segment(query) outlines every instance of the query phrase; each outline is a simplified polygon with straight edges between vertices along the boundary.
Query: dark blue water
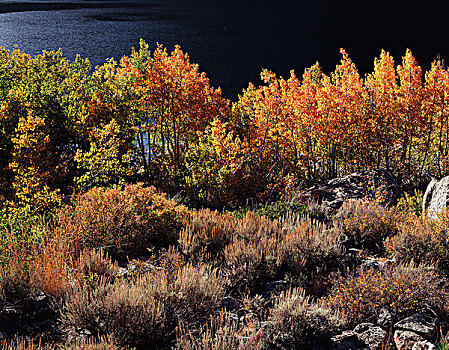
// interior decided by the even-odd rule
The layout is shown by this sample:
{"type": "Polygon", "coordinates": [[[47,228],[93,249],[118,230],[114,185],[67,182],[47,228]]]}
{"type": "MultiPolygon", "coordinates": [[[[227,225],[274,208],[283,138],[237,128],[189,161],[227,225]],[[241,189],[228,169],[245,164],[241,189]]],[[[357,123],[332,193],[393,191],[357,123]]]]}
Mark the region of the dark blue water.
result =
{"type": "Polygon", "coordinates": [[[344,46],[363,74],[372,70],[374,57],[384,48],[392,53],[398,63],[406,48],[410,48],[425,70],[437,55],[449,58],[449,46],[446,39],[446,12],[440,4],[429,1],[419,7],[412,7],[411,2],[379,1],[289,1],[178,0],[117,1],[109,2],[55,0],[51,1],[40,1],[47,7],[37,6],[35,1],[0,1],[0,45],[10,49],[16,44],[23,50],[34,55],[46,50],[62,48],[67,58],[74,59],[76,54],[89,58],[94,65],[102,64],[109,57],[119,58],[130,54],[132,46],[137,46],[140,38],[144,38],[153,48],[156,42],[162,43],[170,49],[177,43],[182,47],[209,77],[214,86],[221,86],[225,96],[234,99],[250,81],[260,83],[259,75],[262,68],[268,68],[285,77],[292,68],[302,75],[302,70],[319,60],[326,72],[330,72],[340,60],[339,48],[344,46]],[[71,4],[73,8],[67,9],[67,4],[71,4]]]}

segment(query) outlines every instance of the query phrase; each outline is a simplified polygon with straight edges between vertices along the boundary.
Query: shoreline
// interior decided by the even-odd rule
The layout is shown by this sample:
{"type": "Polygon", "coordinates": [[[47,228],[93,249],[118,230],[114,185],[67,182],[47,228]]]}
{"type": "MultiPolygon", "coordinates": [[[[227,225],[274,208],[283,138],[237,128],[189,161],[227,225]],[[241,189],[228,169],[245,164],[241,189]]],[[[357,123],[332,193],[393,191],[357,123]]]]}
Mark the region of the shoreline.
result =
{"type": "Polygon", "coordinates": [[[37,11],[68,10],[82,9],[91,8],[157,8],[162,6],[160,2],[149,3],[141,2],[109,2],[79,2],[75,3],[55,2],[50,3],[36,2],[17,2],[0,4],[0,14],[7,13],[37,11]]]}

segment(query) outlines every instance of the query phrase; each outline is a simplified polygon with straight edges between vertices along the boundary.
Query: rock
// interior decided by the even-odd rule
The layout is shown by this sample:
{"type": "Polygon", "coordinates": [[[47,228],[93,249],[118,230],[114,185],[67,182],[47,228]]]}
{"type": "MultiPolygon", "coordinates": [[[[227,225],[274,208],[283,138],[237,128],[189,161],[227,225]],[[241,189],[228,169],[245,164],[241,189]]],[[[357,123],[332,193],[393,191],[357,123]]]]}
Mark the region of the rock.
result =
{"type": "Polygon", "coordinates": [[[228,311],[232,311],[240,309],[240,304],[235,298],[228,296],[227,296],[223,298],[221,302],[221,308],[223,308],[228,311]]]}
{"type": "Polygon", "coordinates": [[[333,344],[330,350],[368,350],[364,341],[360,340],[357,334],[352,331],[346,331],[341,334],[332,338],[333,344]]]}
{"type": "Polygon", "coordinates": [[[341,334],[331,338],[334,343],[331,350],[363,350],[361,349],[373,350],[380,349],[384,343],[387,337],[387,332],[380,327],[374,324],[370,323],[363,323],[358,325],[351,331],[346,331],[341,334]]]}
{"type": "Polygon", "coordinates": [[[410,331],[418,334],[424,337],[428,340],[432,339],[436,335],[437,325],[438,319],[435,313],[431,309],[427,309],[415,314],[400,321],[395,324],[395,329],[410,331]]]}
{"type": "Polygon", "coordinates": [[[394,334],[394,341],[398,350],[412,350],[414,345],[419,342],[421,342],[425,341],[423,337],[415,333],[410,331],[396,330],[394,334]]]}
{"type": "Polygon", "coordinates": [[[369,269],[372,268],[377,269],[386,267],[391,266],[396,262],[396,258],[391,259],[387,259],[375,257],[368,257],[361,262],[361,267],[365,269],[369,269]]]}
{"type": "Polygon", "coordinates": [[[449,175],[440,180],[432,179],[427,188],[424,194],[423,199],[423,213],[427,213],[428,218],[436,219],[438,213],[444,208],[448,207],[449,201],[449,175]]]}
{"type": "Polygon", "coordinates": [[[382,308],[380,312],[377,320],[377,324],[384,328],[389,329],[392,325],[393,321],[391,313],[386,309],[382,308]]]}
{"type": "Polygon", "coordinates": [[[386,339],[388,333],[380,327],[374,324],[370,323],[364,323],[358,325],[354,328],[353,332],[357,334],[359,339],[364,342],[368,349],[373,350],[380,348],[386,339]]]}
{"type": "Polygon", "coordinates": [[[431,350],[435,349],[435,346],[431,343],[427,341],[419,341],[421,342],[417,342],[413,345],[412,350],[431,350]]]}
{"type": "Polygon", "coordinates": [[[259,316],[255,313],[251,311],[240,317],[240,324],[244,325],[245,324],[249,324],[255,326],[256,329],[260,329],[260,320],[259,316]]]}
{"type": "Polygon", "coordinates": [[[384,186],[383,194],[385,194],[384,205],[388,205],[394,202],[398,197],[400,188],[397,181],[391,173],[382,169],[355,173],[331,180],[326,183],[313,186],[305,190],[301,197],[301,201],[305,202],[316,203],[323,206],[330,213],[334,212],[340,208],[344,201],[351,199],[361,199],[365,197],[374,195],[374,189],[384,186]]]}
{"type": "Polygon", "coordinates": [[[274,281],[265,283],[264,286],[264,290],[268,292],[278,291],[282,291],[288,288],[288,282],[284,280],[277,280],[279,281],[274,281]]]}

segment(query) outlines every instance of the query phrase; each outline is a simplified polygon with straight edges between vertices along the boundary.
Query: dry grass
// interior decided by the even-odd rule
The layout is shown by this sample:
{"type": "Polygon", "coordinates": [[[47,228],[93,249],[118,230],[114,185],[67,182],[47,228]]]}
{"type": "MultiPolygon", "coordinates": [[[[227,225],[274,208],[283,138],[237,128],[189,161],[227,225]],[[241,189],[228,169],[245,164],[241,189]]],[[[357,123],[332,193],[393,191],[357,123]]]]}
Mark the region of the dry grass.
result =
{"type": "Polygon", "coordinates": [[[219,308],[221,299],[225,294],[225,287],[223,279],[216,271],[205,265],[195,266],[188,264],[176,269],[170,269],[165,262],[165,268],[157,269],[145,274],[136,274],[133,278],[127,279],[123,278],[109,281],[101,275],[95,284],[89,285],[77,285],[73,287],[66,293],[64,307],[61,318],[64,325],[72,330],[87,329],[93,334],[112,334],[120,344],[133,343],[144,343],[150,346],[156,347],[163,344],[168,344],[174,335],[175,327],[178,322],[182,322],[190,327],[197,327],[219,308]]]}
{"type": "Polygon", "coordinates": [[[230,318],[228,314],[222,312],[217,316],[212,316],[208,322],[197,333],[193,333],[181,324],[178,328],[177,344],[174,349],[179,350],[261,350],[267,349],[267,345],[263,331],[256,328],[254,324],[249,324],[243,327],[239,327],[235,319],[230,318]]]}
{"type": "Polygon", "coordinates": [[[195,260],[199,261],[206,255],[211,259],[220,258],[223,253],[224,248],[232,241],[234,235],[236,223],[234,218],[227,214],[221,214],[216,211],[211,211],[208,209],[202,209],[200,211],[191,211],[185,227],[181,230],[178,242],[184,254],[188,255],[195,260]]]}
{"type": "Polygon", "coordinates": [[[115,343],[114,339],[111,335],[106,337],[101,337],[98,339],[90,338],[83,342],[76,341],[74,342],[69,342],[62,344],[43,344],[40,340],[36,341],[31,340],[27,339],[17,338],[13,340],[3,343],[1,348],[4,350],[55,350],[59,349],[70,350],[76,350],[80,349],[87,350],[110,350],[131,349],[128,347],[118,347],[115,343]]]}
{"type": "Polygon", "coordinates": [[[313,344],[330,345],[330,338],[345,325],[345,320],[337,314],[312,302],[310,298],[305,296],[304,290],[299,289],[292,289],[284,292],[276,299],[268,317],[269,331],[268,337],[270,345],[277,349],[286,349],[313,348],[313,344]]]}

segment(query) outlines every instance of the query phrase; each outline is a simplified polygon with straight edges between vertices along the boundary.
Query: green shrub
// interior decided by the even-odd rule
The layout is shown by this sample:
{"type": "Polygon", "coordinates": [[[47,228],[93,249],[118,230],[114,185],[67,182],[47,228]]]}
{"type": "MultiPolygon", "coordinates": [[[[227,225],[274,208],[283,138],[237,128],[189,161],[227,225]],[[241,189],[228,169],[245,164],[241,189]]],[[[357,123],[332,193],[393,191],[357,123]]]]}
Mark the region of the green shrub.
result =
{"type": "Polygon", "coordinates": [[[415,189],[413,194],[405,193],[398,201],[396,208],[400,211],[411,213],[419,217],[422,213],[423,197],[423,192],[419,190],[415,189]]]}
{"type": "Polygon", "coordinates": [[[94,188],[77,198],[72,206],[67,207],[59,212],[56,220],[57,224],[55,229],[64,232],[67,237],[71,237],[75,248],[81,251],[84,247],[93,248],[102,247],[114,257],[121,257],[134,256],[146,253],[148,248],[155,246],[166,246],[176,242],[179,229],[182,227],[182,220],[187,212],[186,208],[167,198],[162,194],[157,193],[154,187],[144,188],[138,185],[127,185],[123,190],[100,188],[94,188]]]}
{"type": "Polygon", "coordinates": [[[232,212],[237,219],[241,219],[245,216],[248,211],[253,211],[259,216],[263,216],[267,217],[272,220],[281,220],[285,216],[293,214],[308,215],[313,216],[314,212],[304,204],[297,202],[286,202],[281,200],[276,202],[264,203],[259,203],[258,207],[253,205],[253,208],[244,207],[240,207],[232,212]]]}

